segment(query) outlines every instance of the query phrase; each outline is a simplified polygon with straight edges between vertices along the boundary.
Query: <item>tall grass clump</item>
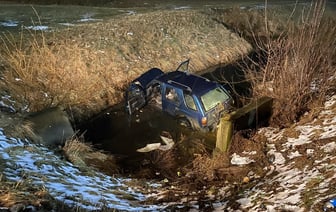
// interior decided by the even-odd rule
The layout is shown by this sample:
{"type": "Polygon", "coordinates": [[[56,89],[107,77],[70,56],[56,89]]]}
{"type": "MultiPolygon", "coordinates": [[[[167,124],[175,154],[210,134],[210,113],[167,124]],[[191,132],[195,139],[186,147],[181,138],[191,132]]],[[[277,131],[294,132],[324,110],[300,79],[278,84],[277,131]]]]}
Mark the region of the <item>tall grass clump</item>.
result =
{"type": "Polygon", "coordinates": [[[79,138],[74,138],[67,141],[62,149],[65,156],[67,160],[71,162],[75,165],[80,169],[84,171],[93,171],[92,167],[105,173],[111,175],[115,174],[119,172],[119,168],[118,168],[116,159],[111,155],[95,148],[90,144],[84,142],[79,138]]]}
{"type": "Polygon", "coordinates": [[[25,34],[19,41],[11,35],[2,37],[4,49],[1,55],[4,66],[0,83],[1,90],[10,94],[15,103],[15,107],[18,111],[22,110],[36,111],[53,106],[60,106],[67,109],[71,108],[73,113],[78,113],[82,115],[93,113],[107,105],[112,104],[117,98],[116,90],[121,89],[122,85],[128,81],[128,74],[120,74],[120,70],[116,70],[111,67],[111,61],[107,60],[103,52],[95,51],[76,42],[72,42],[68,40],[55,42],[47,41],[44,34],[25,34]]]}
{"type": "Polygon", "coordinates": [[[291,124],[299,119],[301,115],[308,111],[312,104],[321,105],[324,101],[330,90],[334,89],[336,66],[335,60],[336,52],[336,20],[324,17],[325,1],[318,1],[311,5],[310,9],[302,15],[298,22],[288,22],[288,28],[279,36],[275,39],[268,39],[267,43],[259,46],[267,47],[265,49],[267,60],[266,65],[258,68],[260,70],[249,70],[248,73],[253,84],[253,92],[255,96],[269,96],[274,98],[273,113],[271,119],[271,124],[277,126],[284,127],[291,124]]]}

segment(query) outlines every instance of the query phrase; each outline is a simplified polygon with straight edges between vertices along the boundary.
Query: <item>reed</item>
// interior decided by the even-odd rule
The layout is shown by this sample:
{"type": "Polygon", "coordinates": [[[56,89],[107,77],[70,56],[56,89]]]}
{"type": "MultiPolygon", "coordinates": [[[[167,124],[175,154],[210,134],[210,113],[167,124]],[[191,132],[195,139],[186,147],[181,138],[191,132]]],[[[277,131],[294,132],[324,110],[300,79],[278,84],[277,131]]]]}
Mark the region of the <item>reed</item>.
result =
{"type": "Polygon", "coordinates": [[[271,119],[271,124],[275,126],[286,127],[299,120],[304,113],[310,110],[311,105],[317,107],[321,106],[330,92],[335,90],[335,80],[336,66],[335,62],[336,50],[336,20],[324,16],[325,1],[319,1],[311,5],[310,9],[302,15],[298,22],[288,22],[287,28],[277,39],[270,39],[262,46],[266,46],[267,58],[266,65],[257,67],[260,70],[249,70],[250,78],[253,84],[253,92],[255,96],[269,96],[274,98],[274,102],[273,113],[271,119]]]}

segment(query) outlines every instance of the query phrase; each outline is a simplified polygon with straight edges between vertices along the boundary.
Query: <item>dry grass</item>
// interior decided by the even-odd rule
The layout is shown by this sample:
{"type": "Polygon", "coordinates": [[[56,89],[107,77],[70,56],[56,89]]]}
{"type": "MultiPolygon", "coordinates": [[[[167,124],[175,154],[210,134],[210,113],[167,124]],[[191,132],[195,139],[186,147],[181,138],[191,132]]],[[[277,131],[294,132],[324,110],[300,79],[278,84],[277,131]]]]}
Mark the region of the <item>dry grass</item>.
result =
{"type": "Polygon", "coordinates": [[[309,108],[310,104],[317,103],[322,104],[329,92],[335,85],[335,76],[336,68],[335,64],[336,48],[336,21],[324,17],[325,2],[319,1],[312,5],[310,10],[302,15],[299,23],[288,22],[288,28],[276,40],[268,39],[268,42],[259,46],[266,46],[267,58],[266,66],[257,67],[261,70],[249,70],[250,78],[253,84],[253,91],[255,96],[269,96],[274,98],[274,104],[271,124],[282,127],[290,125],[301,117],[309,108]]]}
{"type": "Polygon", "coordinates": [[[44,188],[35,187],[31,185],[28,179],[27,180],[23,179],[17,182],[13,182],[7,181],[1,174],[0,179],[0,207],[10,208],[11,210],[16,211],[15,208],[17,208],[17,211],[22,211],[18,208],[23,208],[22,210],[27,206],[32,206],[43,209],[50,210],[55,205],[52,205],[55,201],[44,188]]]}
{"type": "Polygon", "coordinates": [[[105,173],[111,175],[118,173],[118,168],[115,161],[114,157],[108,154],[103,152],[96,149],[91,145],[87,143],[82,142],[77,138],[73,138],[75,139],[68,140],[63,148],[64,153],[67,159],[71,162],[76,166],[83,170],[83,169],[87,170],[93,167],[100,171],[105,173]]]}
{"type": "Polygon", "coordinates": [[[220,179],[219,178],[218,174],[222,168],[223,169],[230,167],[229,155],[225,153],[220,153],[222,154],[217,154],[212,157],[209,155],[198,155],[192,163],[193,164],[192,168],[192,172],[194,176],[197,176],[197,178],[207,182],[220,179]]]}
{"type": "Polygon", "coordinates": [[[252,89],[254,97],[269,96],[274,98],[274,103],[273,114],[271,120],[271,125],[282,127],[286,127],[299,120],[302,114],[314,107],[319,108],[324,101],[326,96],[335,91],[336,82],[335,77],[336,68],[335,64],[336,50],[336,20],[329,16],[324,14],[325,6],[326,1],[317,1],[311,3],[309,8],[303,7],[296,5],[291,13],[282,13],[281,10],[275,10],[272,8],[266,8],[262,10],[252,10],[248,9],[242,10],[239,8],[213,10],[212,14],[214,19],[236,32],[253,44],[255,52],[260,55],[250,61],[246,60],[248,64],[243,64],[242,67],[246,72],[252,84],[252,89]],[[238,16],[242,18],[235,18],[238,16]]]}
{"type": "Polygon", "coordinates": [[[201,155],[207,154],[208,152],[205,145],[201,139],[191,138],[182,135],[179,141],[175,143],[173,147],[167,151],[163,151],[159,150],[152,152],[149,158],[151,163],[151,170],[155,172],[154,174],[159,173],[158,177],[171,179],[175,179],[184,173],[192,163],[194,159],[201,155]]]}
{"type": "Polygon", "coordinates": [[[276,37],[280,35],[286,28],[286,17],[284,17],[286,13],[284,9],[278,8],[267,8],[267,14],[265,10],[248,8],[244,9],[237,7],[231,8],[222,8],[212,9],[211,14],[216,21],[224,25],[231,30],[237,33],[243,37],[256,47],[263,44],[268,38],[272,37],[276,37]]]}
{"type": "Polygon", "coordinates": [[[21,39],[10,35],[2,37],[1,61],[4,70],[0,88],[10,94],[16,103],[15,107],[18,111],[23,110],[37,111],[50,106],[61,106],[71,111],[75,117],[84,118],[97,112],[104,108],[122,100],[124,88],[130,81],[140,74],[155,66],[167,71],[175,69],[179,62],[191,57],[191,70],[196,72],[217,64],[230,62],[250,51],[251,47],[248,43],[214,21],[206,14],[195,11],[163,11],[122,17],[101,23],[89,24],[78,26],[62,32],[52,34],[48,33],[36,34],[23,33],[21,39]]]}
{"type": "Polygon", "coordinates": [[[10,93],[17,102],[21,104],[21,108],[26,106],[33,111],[37,111],[49,107],[59,105],[65,107],[81,108],[85,105],[86,109],[90,111],[95,111],[95,108],[100,108],[106,105],[102,99],[111,101],[115,98],[114,93],[121,81],[125,82],[127,77],[116,70],[114,72],[113,83],[106,80],[112,78],[112,73],[106,71],[104,64],[97,65],[101,60],[102,55],[87,48],[84,48],[75,43],[48,44],[44,41],[40,42],[35,35],[30,42],[30,46],[26,47],[15,45],[8,47],[5,57],[6,59],[6,70],[3,75],[2,88],[10,93]]]}

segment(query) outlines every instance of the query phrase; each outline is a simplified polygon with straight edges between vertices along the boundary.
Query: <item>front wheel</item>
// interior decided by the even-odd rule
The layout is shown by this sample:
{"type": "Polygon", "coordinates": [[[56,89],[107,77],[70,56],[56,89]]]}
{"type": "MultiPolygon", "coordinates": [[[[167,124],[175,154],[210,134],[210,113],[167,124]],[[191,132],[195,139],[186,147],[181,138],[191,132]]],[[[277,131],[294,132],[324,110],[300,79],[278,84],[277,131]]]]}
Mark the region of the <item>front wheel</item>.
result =
{"type": "Polygon", "coordinates": [[[188,129],[192,129],[192,126],[190,122],[187,118],[180,118],[179,117],[178,122],[179,125],[188,129]]]}

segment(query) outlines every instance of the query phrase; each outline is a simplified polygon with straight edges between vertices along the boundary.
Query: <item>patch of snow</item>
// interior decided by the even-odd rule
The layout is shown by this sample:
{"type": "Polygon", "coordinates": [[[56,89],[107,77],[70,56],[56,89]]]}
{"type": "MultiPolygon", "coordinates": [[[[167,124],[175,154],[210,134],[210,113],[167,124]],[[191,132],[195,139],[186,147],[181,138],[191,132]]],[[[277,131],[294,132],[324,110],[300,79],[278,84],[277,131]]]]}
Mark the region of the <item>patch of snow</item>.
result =
{"type": "MultiPolygon", "coordinates": [[[[323,121],[323,125],[327,125],[336,124],[336,116],[333,116],[332,119],[326,119],[323,121]]],[[[332,112],[328,113],[326,113],[324,114],[331,115],[332,115],[332,112]]]]}
{"type": "Polygon", "coordinates": [[[267,155],[273,155],[274,157],[273,164],[280,165],[284,164],[286,161],[287,160],[283,157],[282,153],[275,151],[277,150],[271,149],[272,150],[268,151],[267,155]]]}
{"type": "Polygon", "coordinates": [[[135,15],[136,13],[136,11],[134,11],[130,10],[126,12],[126,15],[135,15]]]}
{"type": "Polygon", "coordinates": [[[0,100],[0,107],[3,107],[8,109],[12,112],[15,112],[16,111],[14,107],[8,104],[9,103],[14,103],[14,101],[10,100],[10,96],[7,97],[9,98],[3,97],[1,98],[4,100],[0,100]]]}
{"type": "Polygon", "coordinates": [[[18,25],[18,21],[8,20],[9,21],[1,22],[0,23],[1,26],[10,27],[17,27],[18,25]]]}
{"type": "Polygon", "coordinates": [[[297,151],[293,152],[290,152],[288,156],[289,159],[292,159],[296,157],[303,156],[297,151]]]}
{"type": "Polygon", "coordinates": [[[180,7],[176,7],[173,9],[178,10],[191,9],[191,6],[178,6],[180,7]]]}
{"type": "Polygon", "coordinates": [[[323,139],[334,137],[336,136],[336,123],[333,125],[326,126],[323,128],[324,132],[320,134],[320,138],[323,139]]]}
{"type": "Polygon", "coordinates": [[[283,145],[287,147],[287,148],[309,143],[313,141],[312,140],[311,137],[314,135],[316,130],[321,129],[320,126],[304,125],[306,126],[296,126],[298,127],[294,128],[300,132],[300,134],[298,138],[288,138],[288,141],[283,145]]]}
{"type": "Polygon", "coordinates": [[[255,5],[253,9],[260,10],[261,10],[265,9],[265,5],[263,4],[257,4],[259,5],[255,5]]]}
{"type": "Polygon", "coordinates": [[[329,153],[331,153],[336,151],[336,143],[335,141],[330,143],[329,143],[321,147],[324,151],[324,152],[329,153]]]}
{"type": "Polygon", "coordinates": [[[92,13],[87,13],[81,16],[83,17],[77,21],[80,22],[84,22],[95,21],[102,20],[100,19],[96,19],[92,17],[96,14],[92,13]]]}
{"type": "Polygon", "coordinates": [[[34,26],[28,26],[24,28],[29,29],[37,31],[45,31],[49,29],[49,27],[44,25],[38,25],[34,26]]]}
{"type": "Polygon", "coordinates": [[[248,198],[240,198],[242,199],[238,199],[237,202],[241,204],[242,207],[246,207],[246,206],[251,204],[251,200],[248,198]]]}
{"type": "Polygon", "coordinates": [[[326,109],[328,109],[334,105],[335,103],[336,105],[336,95],[334,95],[330,97],[331,98],[324,103],[326,104],[324,104],[326,109]]]}
{"type": "Polygon", "coordinates": [[[81,18],[83,19],[79,19],[78,22],[86,22],[95,21],[99,19],[87,18],[81,18]]]}
{"type": "Polygon", "coordinates": [[[255,162],[255,161],[247,157],[243,157],[235,153],[232,155],[231,164],[236,165],[245,165],[249,164],[253,162],[255,162]]]}
{"type": "Polygon", "coordinates": [[[283,131],[278,129],[269,127],[264,127],[266,128],[262,128],[258,130],[258,133],[262,134],[266,136],[268,141],[273,142],[274,142],[281,139],[283,136],[283,131]]]}
{"type": "Polygon", "coordinates": [[[59,23],[60,25],[67,26],[75,26],[75,24],[69,23],[59,23]]]}

